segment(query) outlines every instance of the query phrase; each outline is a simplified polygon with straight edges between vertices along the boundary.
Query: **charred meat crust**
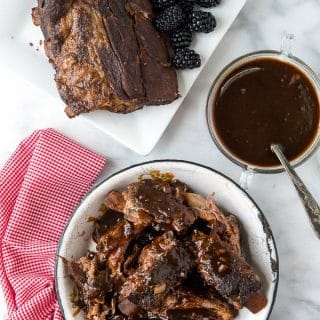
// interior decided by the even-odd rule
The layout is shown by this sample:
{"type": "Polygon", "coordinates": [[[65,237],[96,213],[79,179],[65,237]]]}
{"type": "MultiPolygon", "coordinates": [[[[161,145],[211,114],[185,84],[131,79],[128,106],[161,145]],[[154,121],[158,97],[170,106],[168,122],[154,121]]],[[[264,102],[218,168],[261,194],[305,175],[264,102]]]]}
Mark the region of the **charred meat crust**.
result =
{"type": "Polygon", "coordinates": [[[234,318],[235,313],[229,305],[219,300],[214,298],[208,299],[200,297],[189,292],[185,292],[178,289],[174,294],[168,295],[163,303],[161,313],[160,311],[161,316],[169,320],[187,320],[185,319],[201,320],[205,319],[210,320],[230,320],[234,318]]]}
{"type": "Polygon", "coordinates": [[[168,292],[181,284],[182,280],[186,278],[191,270],[193,265],[193,261],[190,252],[179,243],[174,237],[172,232],[168,232],[157,238],[150,244],[145,247],[142,251],[139,258],[139,266],[134,274],[127,279],[120,292],[119,299],[119,308],[121,312],[128,316],[133,316],[141,309],[149,311],[155,308],[160,307],[163,300],[168,292]]]}
{"type": "Polygon", "coordinates": [[[167,45],[164,38],[152,26],[152,8],[149,0],[38,0],[38,7],[33,8],[32,15],[34,24],[40,26],[45,38],[45,51],[56,71],[55,79],[61,97],[67,105],[65,111],[69,117],[99,109],[105,109],[112,112],[125,113],[131,112],[141,108],[145,105],[156,105],[170,103],[178,97],[178,87],[176,74],[170,63],[167,45]]]}
{"type": "Polygon", "coordinates": [[[159,179],[147,179],[139,182],[130,184],[125,192],[123,192],[123,196],[126,201],[126,205],[124,209],[124,214],[126,219],[135,223],[136,220],[139,223],[144,222],[145,226],[154,222],[164,230],[173,228],[177,233],[182,234],[186,232],[188,228],[192,225],[197,218],[197,212],[184,204],[184,198],[180,196],[181,190],[175,185],[159,179]],[[138,215],[140,219],[136,219],[138,215]]]}
{"type": "Polygon", "coordinates": [[[226,299],[238,309],[243,307],[243,306],[249,299],[251,295],[259,291],[261,287],[261,281],[250,265],[240,256],[236,255],[231,249],[222,242],[217,234],[213,232],[207,235],[195,230],[192,239],[197,267],[200,274],[206,284],[213,287],[218,291],[220,295],[226,299]]]}

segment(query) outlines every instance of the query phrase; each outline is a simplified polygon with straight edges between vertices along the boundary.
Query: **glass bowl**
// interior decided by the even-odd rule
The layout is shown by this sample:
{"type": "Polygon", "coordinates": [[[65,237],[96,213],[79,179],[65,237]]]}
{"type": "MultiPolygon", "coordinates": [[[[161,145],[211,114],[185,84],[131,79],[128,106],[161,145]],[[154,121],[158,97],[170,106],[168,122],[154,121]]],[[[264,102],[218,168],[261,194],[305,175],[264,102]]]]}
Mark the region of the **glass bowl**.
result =
{"type": "MultiPolygon", "coordinates": [[[[313,85],[318,98],[318,104],[320,107],[320,80],[316,73],[306,64],[301,60],[291,54],[287,43],[281,51],[257,51],[242,56],[229,63],[219,74],[211,86],[207,100],[206,114],[208,127],[212,138],[219,150],[230,160],[244,169],[250,172],[265,173],[278,173],[284,171],[280,164],[273,166],[259,166],[246,162],[235,155],[224,145],[216,131],[213,119],[213,115],[215,102],[220,87],[223,81],[236,69],[243,64],[254,60],[266,58],[278,59],[282,62],[292,65],[300,70],[309,79],[311,84],[313,85]]],[[[290,162],[292,166],[296,167],[306,161],[316,150],[320,143],[320,125],[319,125],[315,136],[307,149],[296,158],[290,162]]]]}

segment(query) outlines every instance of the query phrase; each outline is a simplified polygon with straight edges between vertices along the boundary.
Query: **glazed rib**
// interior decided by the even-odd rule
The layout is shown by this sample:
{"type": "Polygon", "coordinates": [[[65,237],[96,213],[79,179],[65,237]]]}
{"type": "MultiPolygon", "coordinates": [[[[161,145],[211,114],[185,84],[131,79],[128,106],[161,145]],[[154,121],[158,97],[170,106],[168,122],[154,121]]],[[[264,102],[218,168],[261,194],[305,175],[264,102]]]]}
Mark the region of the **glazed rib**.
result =
{"type": "Polygon", "coordinates": [[[241,256],[237,255],[226,245],[221,241],[218,235],[213,232],[208,235],[206,235],[198,231],[194,231],[192,238],[197,267],[200,274],[206,284],[215,288],[219,293],[223,297],[237,308],[237,309],[242,308],[252,295],[259,291],[261,287],[261,283],[260,279],[253,269],[241,256]]]}
{"type": "Polygon", "coordinates": [[[195,209],[190,208],[183,203],[185,198],[181,196],[184,185],[177,182],[170,183],[159,179],[147,179],[130,184],[125,191],[121,193],[112,191],[107,196],[105,200],[106,205],[113,209],[124,213],[125,218],[139,228],[145,227],[153,223],[157,223],[159,228],[165,228],[173,229],[178,233],[184,233],[195,221],[197,217],[197,213],[195,209]]]}
{"type": "Polygon", "coordinates": [[[128,316],[134,316],[142,309],[149,311],[155,308],[160,307],[163,300],[169,291],[178,286],[188,275],[192,268],[193,264],[190,252],[179,243],[174,237],[172,232],[168,232],[158,237],[150,244],[144,247],[139,258],[139,265],[135,273],[127,279],[120,291],[118,307],[122,313],[128,316]]]}

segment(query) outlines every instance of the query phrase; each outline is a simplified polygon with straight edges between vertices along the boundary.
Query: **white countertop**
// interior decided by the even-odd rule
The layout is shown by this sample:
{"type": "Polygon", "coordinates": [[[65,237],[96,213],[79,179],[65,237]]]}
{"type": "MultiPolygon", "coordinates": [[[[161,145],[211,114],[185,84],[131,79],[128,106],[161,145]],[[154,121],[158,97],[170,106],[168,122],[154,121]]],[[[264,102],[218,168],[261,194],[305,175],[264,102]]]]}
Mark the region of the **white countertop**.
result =
{"type": "MultiPolygon", "coordinates": [[[[53,127],[109,159],[109,163],[101,179],[116,171],[132,164],[154,159],[183,159],[198,162],[219,170],[238,182],[242,170],[225,158],[217,149],[211,140],[205,120],[205,102],[210,85],[217,73],[230,61],[240,55],[252,51],[266,49],[279,49],[282,38],[287,31],[296,35],[296,41],[293,52],[320,74],[320,43],[319,39],[320,21],[320,0],[248,0],[246,5],[212,57],[208,65],[202,73],[159,143],[149,156],[142,157],[123,147],[82,119],[69,120],[63,113],[63,105],[44,93],[24,82],[16,75],[5,69],[0,69],[0,85],[2,98],[0,124],[1,145],[0,150],[0,165],[2,166],[21,140],[38,128],[53,127]]],[[[303,208],[293,187],[284,173],[274,175],[254,175],[249,187],[249,193],[264,212],[272,228],[278,248],[280,263],[280,280],[277,299],[270,320],[320,320],[320,242],[313,233],[303,208]]],[[[311,159],[297,170],[318,201],[320,201],[320,150],[311,159]]],[[[5,316],[5,304],[0,293],[0,320],[5,316]]]]}

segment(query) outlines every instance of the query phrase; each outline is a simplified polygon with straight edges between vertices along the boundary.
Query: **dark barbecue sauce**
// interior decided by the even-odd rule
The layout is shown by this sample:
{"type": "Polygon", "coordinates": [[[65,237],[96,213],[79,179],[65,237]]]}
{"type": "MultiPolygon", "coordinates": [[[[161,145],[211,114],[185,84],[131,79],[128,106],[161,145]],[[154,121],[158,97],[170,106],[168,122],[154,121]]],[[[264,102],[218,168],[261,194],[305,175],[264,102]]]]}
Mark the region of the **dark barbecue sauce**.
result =
{"type": "Polygon", "coordinates": [[[289,160],[293,160],[300,156],[310,145],[316,136],[319,124],[319,101],[314,87],[311,82],[303,72],[291,64],[272,58],[261,58],[243,64],[226,77],[219,89],[215,103],[213,115],[213,121],[217,134],[225,148],[239,159],[249,164],[265,167],[274,166],[280,164],[270,149],[271,143],[280,143],[284,148],[285,154],[289,160]]]}

